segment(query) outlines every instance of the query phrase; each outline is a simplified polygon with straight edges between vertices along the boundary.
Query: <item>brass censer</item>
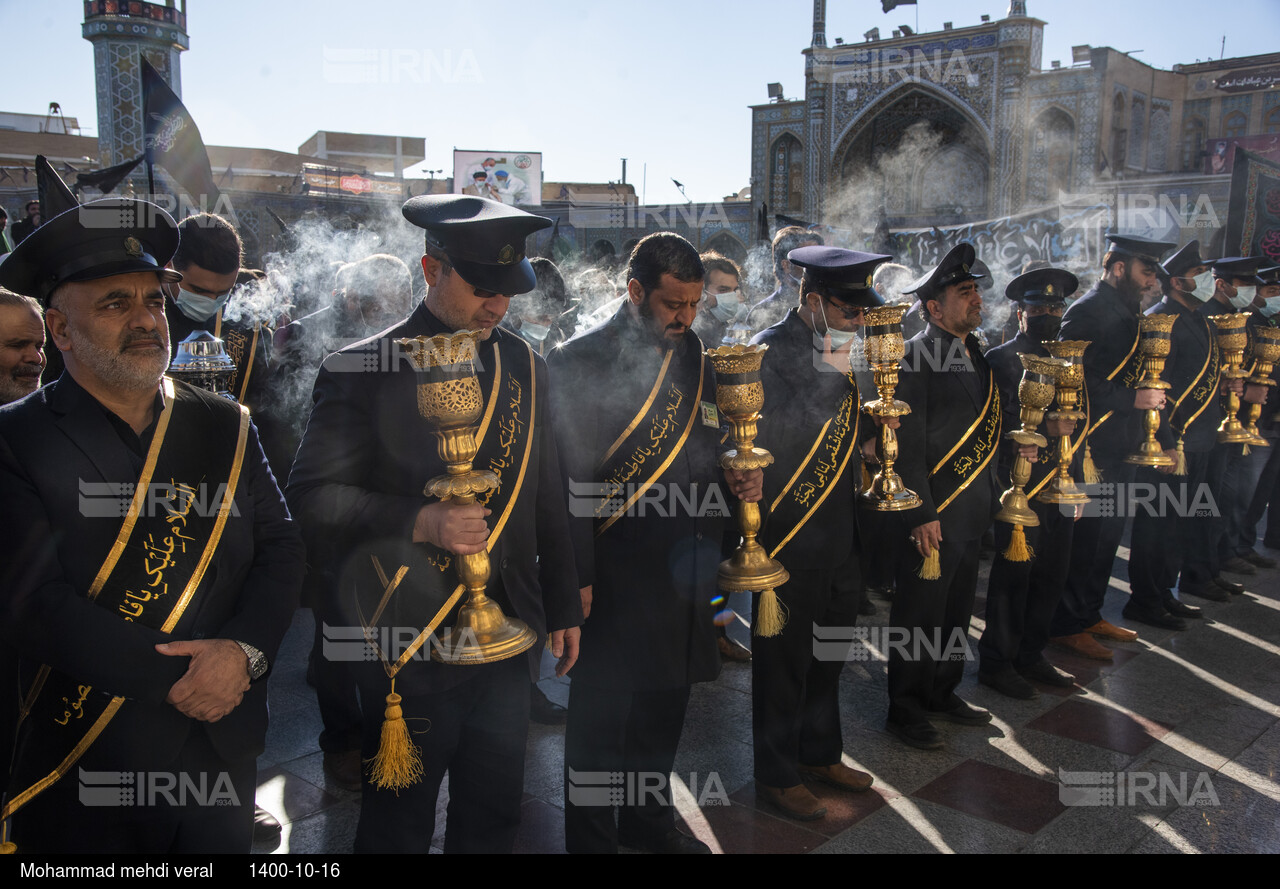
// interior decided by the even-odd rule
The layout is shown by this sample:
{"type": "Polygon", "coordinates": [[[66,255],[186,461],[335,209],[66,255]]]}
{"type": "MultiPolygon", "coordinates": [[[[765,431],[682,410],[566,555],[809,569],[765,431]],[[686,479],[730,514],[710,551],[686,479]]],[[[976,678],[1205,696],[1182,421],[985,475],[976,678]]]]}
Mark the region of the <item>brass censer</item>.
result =
{"type": "MultiPolygon", "coordinates": [[[[1055,366],[1055,381],[1057,410],[1049,412],[1047,416],[1052,419],[1087,420],[1087,414],[1077,409],[1080,392],[1084,384],[1083,357],[1090,341],[1047,341],[1043,344],[1053,358],[1062,359],[1065,363],[1055,366]]],[[[1076,487],[1070,473],[1073,451],[1069,434],[1060,438],[1058,449],[1058,466],[1053,477],[1036,498],[1042,502],[1056,504],[1081,504],[1089,502],[1090,498],[1076,487]]]]}
{"type": "MultiPolygon", "coordinates": [[[[720,464],[723,469],[744,472],[767,467],[775,461],[770,451],[753,446],[757,424],[764,401],[761,366],[768,345],[727,345],[710,349],[706,353],[717,375],[716,400],[718,409],[731,423],[734,448],[721,455],[720,464]]],[[[789,572],[777,561],[771,558],[756,538],[761,526],[760,506],[755,502],[738,501],[738,520],[743,540],[731,557],[719,565],[718,588],[727,592],[760,591],[755,624],[755,635],[772,636],[780,633],[785,621],[775,590],[789,579],[789,572]]]]}
{"type": "Polygon", "coordinates": [[[865,309],[863,330],[865,357],[873,372],[873,379],[879,398],[862,406],[863,410],[881,422],[878,429],[877,455],[880,467],[867,490],[860,495],[870,507],[880,511],[899,511],[915,508],[922,503],[920,497],[906,486],[892,468],[899,455],[895,431],[882,422],[890,418],[905,416],[911,412],[909,405],[894,398],[898,379],[899,363],[905,354],[901,320],[910,307],[901,305],[886,305],[865,309]]]}
{"type": "MultiPolygon", "coordinates": [[[[1042,449],[1048,445],[1047,439],[1036,431],[1043,420],[1046,409],[1052,404],[1056,391],[1056,377],[1059,367],[1067,363],[1063,359],[1047,358],[1026,353],[1018,353],[1024,372],[1018,388],[1021,428],[1004,435],[1020,445],[1034,445],[1042,449]]],[[[1010,470],[1011,486],[1000,497],[1001,508],[994,519],[1015,526],[1011,542],[1004,555],[1009,561],[1026,561],[1033,555],[1027,547],[1023,527],[1036,527],[1041,523],[1031,507],[1023,488],[1030,479],[1031,462],[1019,454],[1014,460],[1010,470]]]]}
{"type": "MultiPolygon", "coordinates": [[[[1280,359],[1280,329],[1269,327],[1256,327],[1251,332],[1251,349],[1255,362],[1252,373],[1246,380],[1247,384],[1273,387],[1277,385],[1269,376],[1274,366],[1280,359]]],[[[1262,409],[1262,404],[1251,403],[1248,408],[1248,418],[1245,426],[1246,432],[1252,436],[1251,444],[1262,446],[1270,446],[1269,442],[1260,434],[1257,425],[1262,409]]]]}
{"type": "MultiPolygon", "coordinates": [[[[1142,359],[1142,373],[1133,388],[1166,390],[1171,389],[1170,384],[1159,378],[1171,349],[1171,329],[1177,319],[1177,315],[1153,314],[1140,317],[1138,353],[1142,359]]],[[[1160,411],[1152,409],[1144,410],[1144,437],[1137,452],[1126,457],[1125,463],[1150,467],[1170,467],[1176,465],[1176,460],[1165,454],[1155,436],[1161,421],[1160,411]]]]}
{"type": "MultiPolygon", "coordinates": [[[[1246,378],[1247,374],[1242,368],[1243,355],[1248,339],[1246,328],[1249,315],[1245,313],[1232,313],[1209,316],[1215,327],[1215,336],[1223,357],[1224,366],[1221,371],[1221,378],[1233,380],[1246,378]]],[[[1225,415],[1217,434],[1217,441],[1221,443],[1237,443],[1246,444],[1251,441],[1251,437],[1239,420],[1240,398],[1235,392],[1228,390],[1226,394],[1225,415]]]]}
{"type": "MultiPolygon", "coordinates": [[[[480,331],[462,331],[447,335],[396,340],[397,344],[406,348],[421,377],[417,387],[417,406],[420,415],[430,423],[437,438],[438,453],[448,472],[429,481],[423,490],[425,495],[466,505],[476,502],[477,495],[498,488],[498,478],[493,472],[471,468],[478,448],[475,435],[485,406],[474,365],[480,331]]],[[[442,662],[467,665],[488,663],[513,657],[533,647],[537,635],[525,622],[506,616],[497,604],[484,592],[492,569],[487,548],[478,553],[456,556],[459,579],[467,590],[467,599],[459,610],[455,626],[442,631],[440,644],[432,649],[432,659],[442,662]]]]}

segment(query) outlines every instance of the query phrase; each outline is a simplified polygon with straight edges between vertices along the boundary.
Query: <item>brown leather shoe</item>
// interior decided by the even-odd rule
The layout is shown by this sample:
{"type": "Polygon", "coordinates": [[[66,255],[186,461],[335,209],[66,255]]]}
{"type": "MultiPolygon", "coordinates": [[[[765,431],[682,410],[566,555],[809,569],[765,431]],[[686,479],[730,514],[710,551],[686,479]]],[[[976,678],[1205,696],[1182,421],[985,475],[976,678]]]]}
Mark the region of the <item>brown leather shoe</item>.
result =
{"type": "Polygon", "coordinates": [[[1125,628],[1117,627],[1105,620],[1100,621],[1084,632],[1122,642],[1133,642],[1139,638],[1139,634],[1135,631],[1125,628]]]}
{"type": "Polygon", "coordinates": [[[1050,638],[1050,643],[1059,648],[1088,658],[1105,661],[1113,661],[1113,652],[1100,643],[1088,632],[1084,632],[1068,636],[1050,638]]]}
{"type": "Polygon", "coordinates": [[[812,766],[800,765],[798,769],[801,774],[842,790],[860,792],[868,790],[872,785],[874,780],[873,776],[865,772],[851,768],[840,762],[832,765],[822,766],[812,766]]]}
{"type": "Polygon", "coordinates": [[[812,793],[802,784],[787,788],[776,788],[756,782],[756,795],[777,809],[786,816],[799,821],[815,821],[826,816],[826,810],[812,793]]]}
{"type": "Polygon", "coordinates": [[[718,650],[722,660],[732,662],[749,662],[752,656],[750,650],[726,635],[718,637],[718,650]]]}

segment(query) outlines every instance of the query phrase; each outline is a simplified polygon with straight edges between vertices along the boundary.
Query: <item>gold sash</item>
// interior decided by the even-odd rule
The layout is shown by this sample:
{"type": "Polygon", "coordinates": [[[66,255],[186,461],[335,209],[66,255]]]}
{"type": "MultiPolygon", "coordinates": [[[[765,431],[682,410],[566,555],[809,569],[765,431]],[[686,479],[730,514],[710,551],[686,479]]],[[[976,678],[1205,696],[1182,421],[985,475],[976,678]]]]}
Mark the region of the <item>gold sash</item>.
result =
{"type": "Polygon", "coordinates": [[[833,415],[819,431],[812,446],[769,508],[770,535],[776,539],[775,529],[789,529],[768,555],[774,559],[813,516],[840,480],[857,445],[859,416],[857,386],[850,374],[851,388],[833,415]]]}
{"type": "Polygon", "coordinates": [[[935,494],[935,500],[942,494],[946,494],[935,510],[940,513],[983,472],[995,453],[1001,427],[1001,407],[993,372],[989,371],[988,392],[983,410],[958,441],[928,474],[930,478],[939,477],[943,489],[935,494]],[[946,488],[955,485],[948,493],[946,488]]]}
{"type": "MultiPolygon", "coordinates": [[[[699,418],[706,359],[698,353],[696,390],[690,394],[674,376],[672,366],[676,360],[674,350],[668,350],[649,395],[639,411],[609,448],[597,467],[597,475],[602,481],[600,504],[596,509],[597,528],[595,534],[598,538],[631,508],[662,475],[682,449],[699,418]],[[651,471],[645,476],[646,463],[651,471]]],[[[687,372],[693,365],[680,368],[687,372]]]]}

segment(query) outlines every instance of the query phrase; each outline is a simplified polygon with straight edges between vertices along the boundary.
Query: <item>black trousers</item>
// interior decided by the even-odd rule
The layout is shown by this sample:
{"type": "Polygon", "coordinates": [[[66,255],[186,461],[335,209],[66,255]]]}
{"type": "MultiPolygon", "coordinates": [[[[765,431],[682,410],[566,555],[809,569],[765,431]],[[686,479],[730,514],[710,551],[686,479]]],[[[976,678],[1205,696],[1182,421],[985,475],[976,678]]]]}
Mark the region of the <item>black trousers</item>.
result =
{"type": "Polygon", "coordinates": [[[1040,520],[1040,526],[1024,528],[1028,545],[1035,554],[1030,562],[1010,562],[1002,556],[1009,543],[1013,526],[1004,522],[995,522],[996,552],[989,578],[985,615],[986,627],[979,643],[980,670],[984,673],[997,674],[1012,668],[1029,667],[1040,661],[1049,637],[1050,625],[1063,591],[1072,548],[1075,521],[1073,507],[1047,504],[1031,499],[1031,507],[1040,520]]]}
{"type": "Polygon", "coordinates": [[[838,692],[844,660],[821,660],[815,657],[814,639],[817,627],[852,628],[856,623],[859,592],[857,553],[838,569],[818,570],[790,570],[790,580],[776,591],[789,613],[783,633],[774,637],[753,637],[752,678],[754,773],[757,782],[773,787],[792,787],[802,782],[797,765],[822,766],[840,763],[843,751],[838,692]]]}
{"type": "Polygon", "coordinates": [[[914,634],[906,649],[890,646],[888,671],[889,721],[904,726],[927,721],[929,712],[949,710],[960,701],[954,693],[963,676],[964,662],[962,658],[939,660],[934,654],[948,648],[958,629],[961,639],[967,634],[976,594],[980,541],[976,539],[957,543],[944,539],[940,546],[941,577],[937,580],[922,580],[915,574],[922,560],[917,554],[898,560],[897,588],[890,614],[889,626],[914,634]],[[933,645],[915,644],[923,638],[933,645]]]}
{"type": "Polygon", "coordinates": [[[319,738],[319,746],[324,753],[338,754],[360,749],[362,741],[362,716],[357,683],[349,662],[324,656],[323,626],[345,626],[345,622],[337,610],[317,602],[313,607],[315,622],[313,644],[308,661],[309,674],[314,682],[323,728],[319,738]]]}
{"type": "MultiPolygon", "coordinates": [[[[464,682],[444,692],[403,697],[402,708],[414,741],[421,749],[424,774],[420,782],[400,791],[375,789],[365,774],[355,848],[357,852],[429,852],[435,827],[437,798],[444,775],[449,775],[449,799],[444,851],[511,853],[520,818],[530,701],[528,668],[523,656],[488,664],[453,668],[475,672],[464,682]]],[[[377,754],[388,685],[381,688],[361,687],[361,697],[364,707],[362,756],[367,760],[377,754]]]]}
{"type": "Polygon", "coordinates": [[[669,781],[689,700],[690,686],[651,691],[638,691],[592,686],[577,680],[571,684],[565,744],[565,820],[566,850],[575,853],[617,853],[620,834],[625,845],[657,841],[676,827],[669,781]]]}
{"type": "Polygon", "coordinates": [[[249,853],[252,843],[256,766],[255,760],[229,764],[215,751],[202,727],[195,725],[175,761],[156,765],[146,772],[118,772],[90,747],[88,754],[59,781],[25,805],[11,818],[11,837],[22,854],[135,854],[139,855],[249,853]],[[118,804],[95,794],[94,789],[115,787],[132,794],[118,804]]]}
{"type": "Polygon", "coordinates": [[[1066,584],[1051,626],[1051,636],[1076,635],[1101,621],[1101,611],[1109,584],[1116,552],[1123,536],[1126,519],[1125,510],[1116,508],[1117,504],[1127,502],[1123,495],[1116,497],[1115,490],[1117,485],[1129,486],[1133,480],[1135,467],[1120,461],[1099,466],[1103,479],[1101,486],[1090,486],[1086,491],[1093,500],[1085,509],[1085,516],[1076,522],[1066,584]]]}

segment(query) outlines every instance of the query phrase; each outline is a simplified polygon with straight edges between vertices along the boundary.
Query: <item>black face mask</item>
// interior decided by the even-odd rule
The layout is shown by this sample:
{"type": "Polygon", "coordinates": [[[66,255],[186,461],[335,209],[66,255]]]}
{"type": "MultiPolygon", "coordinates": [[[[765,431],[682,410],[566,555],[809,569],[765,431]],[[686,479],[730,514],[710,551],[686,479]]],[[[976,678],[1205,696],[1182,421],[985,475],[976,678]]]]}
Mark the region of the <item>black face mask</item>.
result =
{"type": "Polygon", "coordinates": [[[1043,314],[1033,317],[1029,317],[1025,319],[1027,337],[1037,342],[1056,339],[1061,323],[1061,317],[1053,314],[1043,314]]]}

